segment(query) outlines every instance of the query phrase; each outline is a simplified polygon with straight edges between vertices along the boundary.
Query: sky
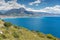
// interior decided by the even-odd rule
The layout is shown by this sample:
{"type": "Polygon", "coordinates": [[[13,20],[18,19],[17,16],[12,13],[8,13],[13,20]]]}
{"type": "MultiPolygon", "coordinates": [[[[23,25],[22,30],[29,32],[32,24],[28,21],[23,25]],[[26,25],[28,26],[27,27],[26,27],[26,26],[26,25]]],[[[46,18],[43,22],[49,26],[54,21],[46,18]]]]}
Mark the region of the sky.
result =
{"type": "Polygon", "coordinates": [[[5,11],[13,9],[17,9],[22,8],[26,9],[28,11],[40,12],[53,13],[60,13],[60,0],[0,0],[0,11],[4,11],[5,9],[5,11]]]}

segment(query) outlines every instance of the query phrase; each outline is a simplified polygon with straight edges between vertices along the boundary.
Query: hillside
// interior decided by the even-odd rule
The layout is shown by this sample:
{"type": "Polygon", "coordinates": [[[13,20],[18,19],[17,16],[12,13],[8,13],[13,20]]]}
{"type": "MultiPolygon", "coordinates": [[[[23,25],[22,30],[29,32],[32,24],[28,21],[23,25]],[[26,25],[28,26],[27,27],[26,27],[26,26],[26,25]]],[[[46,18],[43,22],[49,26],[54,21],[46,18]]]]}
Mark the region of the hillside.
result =
{"type": "Polygon", "coordinates": [[[0,20],[0,40],[58,40],[58,39],[50,34],[45,35],[45,34],[42,33],[37,31],[38,32],[34,31],[31,31],[25,28],[14,25],[8,22],[4,22],[3,20],[0,20]]]}

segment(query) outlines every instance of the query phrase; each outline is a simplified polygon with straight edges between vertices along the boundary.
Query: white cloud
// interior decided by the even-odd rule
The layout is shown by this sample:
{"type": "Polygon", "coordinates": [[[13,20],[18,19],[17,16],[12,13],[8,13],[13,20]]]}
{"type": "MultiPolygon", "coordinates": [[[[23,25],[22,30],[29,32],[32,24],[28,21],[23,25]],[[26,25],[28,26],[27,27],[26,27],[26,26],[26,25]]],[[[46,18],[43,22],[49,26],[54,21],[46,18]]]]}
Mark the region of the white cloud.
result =
{"type": "MultiPolygon", "coordinates": [[[[5,0],[0,0],[0,10],[6,10],[15,9],[24,8],[28,11],[38,12],[42,12],[51,13],[60,13],[60,5],[56,5],[52,7],[46,7],[42,9],[38,10],[35,10],[31,8],[28,8],[24,5],[19,4],[18,5],[17,0],[14,0],[8,1],[6,4],[5,0]]],[[[41,3],[37,1],[38,2],[35,1],[34,3],[38,3],[36,2],[41,3]]]]}
{"type": "Polygon", "coordinates": [[[42,9],[38,10],[35,10],[30,8],[26,8],[26,10],[31,11],[37,12],[41,12],[52,13],[60,13],[60,5],[56,5],[52,7],[46,7],[42,9]]]}
{"type": "Polygon", "coordinates": [[[13,0],[6,2],[4,1],[6,0],[0,0],[0,10],[6,10],[15,9],[19,9],[19,8],[24,6],[22,5],[17,3],[17,0],[13,0]]]}
{"type": "Polygon", "coordinates": [[[41,4],[41,0],[37,0],[33,2],[28,3],[30,4],[28,5],[34,5],[34,3],[37,7],[40,2],[41,4]]]}
{"type": "Polygon", "coordinates": [[[52,7],[47,7],[43,9],[40,10],[47,12],[48,13],[60,13],[60,5],[56,5],[52,7]]]}

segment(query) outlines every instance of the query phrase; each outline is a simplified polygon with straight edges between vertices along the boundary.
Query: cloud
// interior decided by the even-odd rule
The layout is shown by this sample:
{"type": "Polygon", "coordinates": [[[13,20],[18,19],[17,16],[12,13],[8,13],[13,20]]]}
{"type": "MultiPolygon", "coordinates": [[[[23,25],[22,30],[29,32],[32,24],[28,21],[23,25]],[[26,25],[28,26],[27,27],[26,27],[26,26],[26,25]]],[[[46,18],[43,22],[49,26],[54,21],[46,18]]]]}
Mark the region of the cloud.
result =
{"type": "MultiPolygon", "coordinates": [[[[60,5],[56,5],[51,7],[46,7],[42,9],[38,10],[37,10],[30,8],[29,8],[24,5],[19,4],[18,5],[17,0],[13,0],[6,2],[4,1],[6,0],[0,0],[0,11],[3,10],[8,11],[6,10],[16,9],[23,8],[27,10],[27,11],[40,12],[53,13],[60,13],[60,5]]],[[[33,4],[38,2],[39,3],[41,2],[36,1],[34,2],[33,3],[33,4]]],[[[40,1],[41,0],[39,0],[39,1],[40,1]]]]}
{"type": "Polygon", "coordinates": [[[19,9],[19,8],[24,6],[22,5],[17,3],[17,0],[13,0],[6,2],[4,1],[6,0],[0,0],[0,10],[6,10],[15,9],[19,9]]]}
{"type": "Polygon", "coordinates": [[[30,4],[28,5],[34,5],[34,3],[37,7],[40,2],[41,4],[41,0],[37,0],[33,2],[28,3],[30,4]]]}
{"type": "Polygon", "coordinates": [[[56,5],[52,7],[46,7],[44,8],[39,10],[35,10],[31,8],[26,8],[26,10],[31,11],[37,12],[41,12],[52,13],[60,13],[60,5],[56,5]]]}
{"type": "Polygon", "coordinates": [[[43,9],[40,10],[47,12],[48,13],[60,13],[60,5],[56,5],[52,7],[47,7],[43,9]]]}

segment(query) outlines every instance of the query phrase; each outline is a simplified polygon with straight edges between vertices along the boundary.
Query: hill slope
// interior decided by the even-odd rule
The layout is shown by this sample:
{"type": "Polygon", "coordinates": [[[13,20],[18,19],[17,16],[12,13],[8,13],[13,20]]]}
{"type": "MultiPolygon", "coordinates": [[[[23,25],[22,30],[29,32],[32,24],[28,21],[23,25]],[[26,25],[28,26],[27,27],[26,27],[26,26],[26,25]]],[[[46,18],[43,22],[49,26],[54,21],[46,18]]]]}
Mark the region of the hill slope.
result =
{"type": "Polygon", "coordinates": [[[12,24],[8,22],[4,22],[3,20],[0,20],[0,40],[59,40],[50,34],[45,35],[45,34],[39,32],[31,31],[25,28],[16,26],[17,25],[12,25],[12,24]]]}

